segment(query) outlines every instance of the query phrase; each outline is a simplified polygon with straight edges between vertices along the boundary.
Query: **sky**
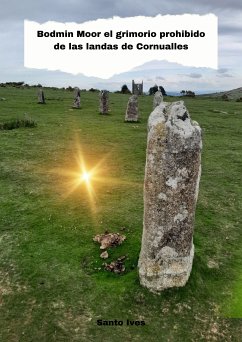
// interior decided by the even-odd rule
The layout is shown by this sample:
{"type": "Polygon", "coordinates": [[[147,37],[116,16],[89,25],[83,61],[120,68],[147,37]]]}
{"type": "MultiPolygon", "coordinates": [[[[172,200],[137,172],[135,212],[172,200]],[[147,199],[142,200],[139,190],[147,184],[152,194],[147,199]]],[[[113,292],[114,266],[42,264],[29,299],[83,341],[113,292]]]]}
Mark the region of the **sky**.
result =
{"type": "Polygon", "coordinates": [[[0,82],[17,81],[23,81],[29,84],[35,84],[40,83],[45,86],[55,86],[59,87],[76,86],[87,89],[92,87],[100,89],[119,90],[123,84],[127,84],[130,89],[132,79],[139,81],[143,80],[146,91],[155,84],[163,86],[167,92],[179,92],[183,89],[203,93],[242,87],[242,65],[241,61],[242,51],[242,0],[204,0],[200,1],[192,0],[185,1],[139,0],[94,0],[90,1],[78,0],[21,0],[1,0],[0,23],[0,82]],[[185,14],[183,13],[202,14],[212,13],[218,16],[219,29],[218,70],[203,68],[191,68],[164,61],[152,61],[142,65],[137,65],[134,69],[112,77],[108,80],[104,80],[94,77],[87,77],[81,74],[77,75],[55,71],[31,69],[24,67],[24,20],[27,19],[43,23],[47,21],[72,22],[80,23],[101,18],[109,18],[114,16],[127,17],[140,15],[149,16],[172,14],[185,14]]]}

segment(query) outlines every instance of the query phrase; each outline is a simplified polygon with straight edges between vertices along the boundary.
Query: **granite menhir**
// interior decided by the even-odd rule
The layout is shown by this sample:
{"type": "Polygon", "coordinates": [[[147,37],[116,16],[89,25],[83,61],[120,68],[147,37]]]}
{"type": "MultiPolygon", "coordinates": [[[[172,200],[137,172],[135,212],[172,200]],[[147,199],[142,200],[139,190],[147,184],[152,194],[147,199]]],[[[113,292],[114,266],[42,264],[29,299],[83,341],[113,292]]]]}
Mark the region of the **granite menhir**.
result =
{"type": "Polygon", "coordinates": [[[38,92],[38,104],[45,104],[46,103],[45,100],[44,91],[41,89],[39,89],[38,92]]]}
{"type": "Polygon", "coordinates": [[[160,104],[163,100],[163,96],[160,90],[159,90],[154,94],[153,103],[153,108],[154,110],[157,106],[161,105],[160,104]]]}
{"type": "Polygon", "coordinates": [[[194,252],[193,237],[195,210],[198,193],[201,170],[201,151],[202,147],[201,130],[197,122],[192,121],[183,101],[169,103],[164,102],[154,109],[149,118],[145,176],[144,187],[144,220],[142,244],[139,260],[139,275],[141,284],[153,292],[158,292],[167,288],[184,286],[188,280],[192,267],[194,252]]]}
{"type": "Polygon", "coordinates": [[[129,98],[128,102],[125,117],[125,121],[128,122],[138,122],[139,120],[138,100],[138,96],[137,95],[133,95],[129,98]]]}
{"type": "Polygon", "coordinates": [[[99,110],[100,114],[108,114],[109,110],[108,93],[109,92],[105,90],[101,90],[103,91],[100,91],[99,98],[99,110]]]}
{"type": "Polygon", "coordinates": [[[80,90],[79,88],[75,88],[74,91],[74,97],[73,108],[80,108],[81,102],[80,94],[80,90]]]}

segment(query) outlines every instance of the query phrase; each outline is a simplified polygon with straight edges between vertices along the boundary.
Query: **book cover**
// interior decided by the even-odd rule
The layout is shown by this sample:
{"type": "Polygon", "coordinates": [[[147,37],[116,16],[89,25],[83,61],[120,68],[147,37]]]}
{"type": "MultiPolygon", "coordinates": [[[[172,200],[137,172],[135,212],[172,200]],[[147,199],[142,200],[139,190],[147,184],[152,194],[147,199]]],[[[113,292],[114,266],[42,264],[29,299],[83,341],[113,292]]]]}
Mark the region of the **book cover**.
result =
{"type": "Polygon", "coordinates": [[[136,2],[99,0],[88,3],[83,1],[5,1],[1,3],[0,40],[0,328],[0,341],[9,341],[240,341],[242,333],[241,250],[241,116],[242,112],[241,23],[242,6],[240,2],[202,1],[143,1],[136,2]]]}

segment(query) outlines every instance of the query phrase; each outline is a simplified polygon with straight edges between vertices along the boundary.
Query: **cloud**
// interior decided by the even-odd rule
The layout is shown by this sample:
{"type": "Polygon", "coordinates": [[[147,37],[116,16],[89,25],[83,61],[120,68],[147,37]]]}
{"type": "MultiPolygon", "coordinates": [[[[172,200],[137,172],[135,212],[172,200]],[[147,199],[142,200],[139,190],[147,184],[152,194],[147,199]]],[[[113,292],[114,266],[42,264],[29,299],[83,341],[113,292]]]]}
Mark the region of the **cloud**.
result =
{"type": "Polygon", "coordinates": [[[196,73],[190,73],[189,75],[185,75],[188,77],[193,78],[201,78],[202,76],[202,74],[196,73]]]}
{"type": "Polygon", "coordinates": [[[165,80],[165,78],[160,76],[157,76],[156,79],[159,80],[165,80]]]}
{"type": "Polygon", "coordinates": [[[226,73],[228,70],[227,68],[221,68],[217,70],[217,73],[222,74],[226,73]]]}
{"type": "Polygon", "coordinates": [[[217,70],[217,72],[216,76],[222,78],[228,78],[233,77],[233,75],[229,73],[228,72],[228,68],[221,68],[217,70]]]}
{"type": "MultiPolygon", "coordinates": [[[[173,89],[188,88],[194,89],[192,81],[200,89],[225,89],[241,87],[242,71],[241,63],[242,45],[242,5],[241,0],[209,0],[197,1],[194,5],[194,0],[181,1],[177,0],[172,1],[164,0],[161,7],[161,0],[139,0],[138,6],[136,1],[124,0],[115,1],[111,0],[92,0],[88,6],[86,0],[47,0],[36,1],[30,0],[1,0],[0,23],[0,37],[1,43],[0,66],[1,82],[18,80],[53,85],[81,85],[89,88],[98,82],[96,78],[87,78],[81,75],[73,76],[64,73],[33,70],[23,68],[23,19],[35,20],[42,23],[48,20],[52,20],[64,22],[75,22],[79,23],[89,20],[94,20],[98,18],[108,18],[114,16],[122,16],[120,17],[139,15],[154,16],[158,14],[174,14],[193,13],[202,14],[213,13],[217,15],[219,20],[219,53],[220,69],[208,75],[204,70],[184,69],[174,70],[176,66],[171,63],[166,67],[160,68],[160,62],[151,62],[146,65],[134,68],[140,78],[155,80],[155,75],[162,74],[167,80],[163,82],[173,89]],[[204,77],[192,77],[191,74],[200,74],[204,77]],[[179,78],[181,73],[187,77],[179,78]]],[[[130,81],[137,76],[133,73],[124,73],[116,76],[122,82],[130,81]]]]}
{"type": "Polygon", "coordinates": [[[41,21],[50,20],[56,20],[81,22],[88,19],[101,18],[106,18],[115,15],[123,16],[146,15],[169,14],[196,13],[203,14],[211,12],[216,13],[223,11],[229,11],[241,9],[241,0],[212,0],[205,0],[197,2],[195,7],[194,4],[194,0],[188,0],[184,3],[179,0],[169,1],[163,1],[161,7],[160,0],[139,1],[139,5],[137,7],[137,2],[128,0],[121,0],[117,1],[109,0],[92,0],[91,4],[88,7],[86,0],[73,0],[69,1],[63,0],[44,0],[40,1],[26,0],[18,1],[20,0],[2,0],[0,18],[14,20],[18,19],[22,20],[25,19],[41,21]]]}
{"type": "Polygon", "coordinates": [[[221,73],[223,74],[218,74],[215,76],[222,78],[228,78],[233,77],[233,75],[226,73],[221,73]]]}
{"type": "Polygon", "coordinates": [[[232,25],[223,25],[219,26],[219,27],[218,31],[220,35],[231,35],[229,36],[233,35],[233,36],[241,34],[241,29],[242,29],[241,25],[239,28],[237,25],[230,24],[232,25]]]}

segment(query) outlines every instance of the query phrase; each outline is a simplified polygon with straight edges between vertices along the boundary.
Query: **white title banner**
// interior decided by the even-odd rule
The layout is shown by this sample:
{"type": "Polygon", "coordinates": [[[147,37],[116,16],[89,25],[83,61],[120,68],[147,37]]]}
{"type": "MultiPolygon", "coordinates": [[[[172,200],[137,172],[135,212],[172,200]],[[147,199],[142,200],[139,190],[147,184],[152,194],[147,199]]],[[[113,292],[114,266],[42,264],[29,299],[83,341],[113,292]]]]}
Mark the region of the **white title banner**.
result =
{"type": "Polygon", "coordinates": [[[93,76],[106,79],[116,74],[128,71],[147,62],[155,60],[165,60],[178,63],[185,66],[217,68],[218,58],[218,23],[217,18],[214,14],[200,15],[183,14],[185,15],[159,15],[155,17],[144,17],[140,16],[124,18],[116,17],[85,22],[80,24],[74,23],[47,22],[42,24],[36,22],[25,20],[24,25],[24,67],[31,68],[57,70],[74,74],[82,73],[87,76],[93,76]]]}

